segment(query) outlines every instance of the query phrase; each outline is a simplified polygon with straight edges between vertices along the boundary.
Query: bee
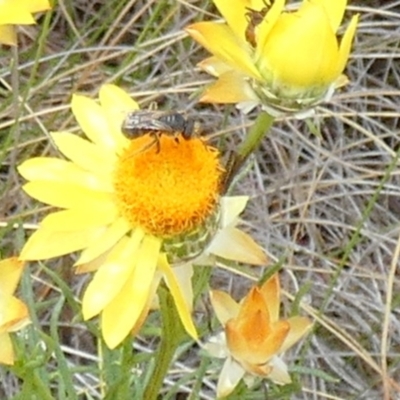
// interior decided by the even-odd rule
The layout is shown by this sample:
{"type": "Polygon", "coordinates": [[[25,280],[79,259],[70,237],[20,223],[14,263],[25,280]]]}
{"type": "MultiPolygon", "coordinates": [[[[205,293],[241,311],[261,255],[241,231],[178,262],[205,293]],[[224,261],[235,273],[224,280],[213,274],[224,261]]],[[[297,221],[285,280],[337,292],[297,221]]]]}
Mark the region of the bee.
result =
{"type": "Polygon", "coordinates": [[[161,135],[169,135],[173,137],[178,144],[179,140],[179,135],[188,140],[198,135],[198,124],[192,119],[187,119],[181,113],[172,111],[167,112],[150,110],[137,110],[128,113],[121,127],[122,132],[128,139],[134,139],[142,136],[146,134],[150,134],[154,137],[154,141],[145,147],[142,151],[155,144],[157,145],[157,153],[160,149],[160,144],[159,139],[161,135]]]}
{"type": "Polygon", "coordinates": [[[248,20],[248,24],[245,30],[245,37],[248,43],[252,44],[252,47],[256,47],[256,40],[255,29],[263,20],[269,10],[271,6],[266,3],[266,0],[263,1],[265,7],[258,11],[248,7],[245,7],[247,11],[245,15],[248,20]]]}

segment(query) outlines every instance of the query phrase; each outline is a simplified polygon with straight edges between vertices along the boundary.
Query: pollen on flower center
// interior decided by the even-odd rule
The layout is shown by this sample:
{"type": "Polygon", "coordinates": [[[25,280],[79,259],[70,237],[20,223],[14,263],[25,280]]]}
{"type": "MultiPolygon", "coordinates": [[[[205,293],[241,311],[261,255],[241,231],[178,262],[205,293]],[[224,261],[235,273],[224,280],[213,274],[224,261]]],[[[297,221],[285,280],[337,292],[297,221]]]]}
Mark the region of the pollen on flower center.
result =
{"type": "Polygon", "coordinates": [[[139,226],[149,233],[162,237],[168,237],[191,231],[201,225],[214,210],[218,202],[220,181],[222,170],[219,159],[219,154],[216,149],[206,145],[202,139],[194,138],[187,140],[179,136],[160,135],[156,143],[153,135],[148,134],[132,141],[118,161],[114,174],[114,184],[118,205],[123,216],[134,226],[139,226]]]}

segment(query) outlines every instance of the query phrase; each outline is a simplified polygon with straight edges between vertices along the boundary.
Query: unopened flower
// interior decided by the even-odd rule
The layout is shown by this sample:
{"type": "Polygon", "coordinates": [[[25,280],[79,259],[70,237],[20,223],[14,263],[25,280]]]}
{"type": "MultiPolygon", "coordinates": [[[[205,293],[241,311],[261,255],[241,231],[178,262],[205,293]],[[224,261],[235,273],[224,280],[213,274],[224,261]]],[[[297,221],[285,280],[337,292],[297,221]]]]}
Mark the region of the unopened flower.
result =
{"type": "Polygon", "coordinates": [[[217,388],[217,397],[223,397],[231,393],[242,378],[251,383],[251,377],[257,376],[270,379],[279,384],[286,384],[292,382],[286,365],[279,356],[301,338],[311,328],[311,323],[308,318],[297,316],[286,319],[279,319],[280,297],[280,289],[279,278],[276,273],[260,287],[254,286],[244,299],[239,304],[227,294],[220,291],[212,291],[211,300],[216,316],[224,328],[224,332],[212,338],[206,347],[212,355],[226,360],[220,375],[217,388]]]}
{"type": "Polygon", "coordinates": [[[35,24],[35,21],[32,15],[34,13],[48,10],[51,8],[48,0],[0,0],[0,42],[9,45],[16,45],[17,41],[15,25],[20,25],[35,24]]]}
{"type": "Polygon", "coordinates": [[[0,363],[10,365],[14,364],[14,353],[9,333],[17,331],[29,323],[28,309],[24,303],[13,295],[19,282],[23,270],[24,264],[16,258],[10,258],[0,261],[0,363]]]}
{"type": "Polygon", "coordinates": [[[261,103],[266,110],[276,114],[283,112],[297,112],[307,109],[331,95],[335,87],[343,82],[342,73],[348,59],[359,16],[353,16],[340,42],[336,36],[346,8],[347,0],[304,0],[297,11],[284,11],[285,0],[212,0],[227,22],[200,22],[189,26],[186,30],[192,37],[214,55],[200,63],[200,67],[218,78],[217,82],[206,90],[201,100],[205,102],[254,104],[261,103]]]}
{"type": "MultiPolygon", "coordinates": [[[[246,261],[261,264],[266,262],[264,252],[246,235],[231,225],[238,213],[237,202],[230,201],[228,207],[220,198],[219,193],[222,170],[218,152],[199,137],[184,138],[177,132],[155,132],[142,126],[143,133],[131,141],[121,133],[122,122],[127,114],[138,109],[138,105],[125,92],[113,85],[104,85],[99,92],[100,104],[86,97],[75,95],[72,100],[72,110],[88,140],[68,132],[53,132],[52,138],[59,150],[69,161],[47,157],[29,159],[19,167],[19,171],[29,181],[23,188],[32,197],[63,210],[52,213],[44,218],[39,228],[29,239],[22,251],[21,258],[27,260],[47,259],[82,250],[76,264],[78,273],[96,271],[83,297],[83,317],[88,319],[100,314],[103,336],[109,348],[114,348],[131,332],[135,333],[141,326],[147,315],[161,279],[165,281],[171,292],[183,325],[189,334],[195,338],[197,334],[190,315],[192,303],[191,267],[194,260],[213,254],[224,257],[223,252],[227,252],[226,238],[232,238],[228,246],[237,247],[246,261]],[[228,224],[222,221],[225,214],[229,215],[228,224]],[[244,245],[243,234],[250,244],[244,245]],[[242,253],[250,253],[246,258],[242,253]]],[[[239,254],[235,259],[241,261],[239,254]]]]}

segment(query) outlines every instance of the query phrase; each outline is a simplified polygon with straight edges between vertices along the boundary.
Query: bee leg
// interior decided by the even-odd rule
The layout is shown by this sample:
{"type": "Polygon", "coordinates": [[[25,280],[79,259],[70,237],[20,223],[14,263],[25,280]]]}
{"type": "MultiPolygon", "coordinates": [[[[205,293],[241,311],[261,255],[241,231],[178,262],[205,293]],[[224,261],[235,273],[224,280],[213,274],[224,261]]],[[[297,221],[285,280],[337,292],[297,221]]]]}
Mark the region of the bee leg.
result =
{"type": "Polygon", "coordinates": [[[156,111],[158,108],[158,104],[154,101],[152,101],[149,106],[149,111],[156,111]]]}
{"type": "Polygon", "coordinates": [[[157,136],[154,136],[154,140],[149,143],[148,143],[141,148],[136,154],[141,153],[149,149],[156,144],[157,148],[156,153],[159,153],[160,151],[160,141],[159,141],[157,136]]]}
{"type": "Polygon", "coordinates": [[[156,151],[157,155],[160,151],[161,149],[160,141],[158,136],[155,136],[154,141],[152,144],[153,145],[155,143],[157,147],[156,151]]]}
{"type": "Polygon", "coordinates": [[[137,155],[138,154],[142,153],[149,149],[153,146],[156,145],[157,147],[156,153],[159,153],[160,151],[160,143],[159,139],[157,135],[154,135],[152,141],[146,144],[141,148],[132,154],[124,158],[128,159],[137,155]]]}
{"type": "Polygon", "coordinates": [[[193,137],[195,129],[195,121],[192,119],[188,119],[185,125],[185,127],[182,133],[182,135],[184,138],[184,139],[188,140],[193,137]]]}

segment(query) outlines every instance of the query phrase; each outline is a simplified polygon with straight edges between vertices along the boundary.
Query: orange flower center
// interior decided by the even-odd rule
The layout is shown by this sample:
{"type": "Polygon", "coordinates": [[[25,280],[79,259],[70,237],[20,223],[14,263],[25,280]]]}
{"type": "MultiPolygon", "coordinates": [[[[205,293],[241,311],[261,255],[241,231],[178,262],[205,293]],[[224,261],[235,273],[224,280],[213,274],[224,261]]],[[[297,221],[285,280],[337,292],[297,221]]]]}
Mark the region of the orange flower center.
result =
{"type": "Polygon", "coordinates": [[[134,226],[139,226],[149,233],[161,237],[169,237],[190,231],[202,225],[214,210],[218,202],[220,181],[222,170],[217,149],[208,146],[201,138],[184,139],[181,135],[172,136],[164,134],[157,137],[152,134],[147,134],[132,141],[120,158],[114,174],[114,185],[118,203],[121,213],[134,226]]]}

